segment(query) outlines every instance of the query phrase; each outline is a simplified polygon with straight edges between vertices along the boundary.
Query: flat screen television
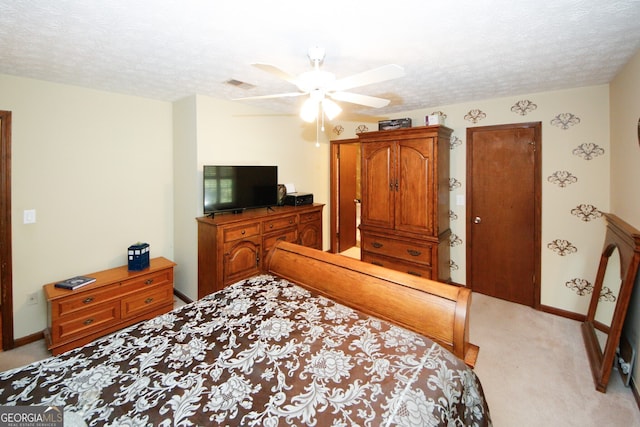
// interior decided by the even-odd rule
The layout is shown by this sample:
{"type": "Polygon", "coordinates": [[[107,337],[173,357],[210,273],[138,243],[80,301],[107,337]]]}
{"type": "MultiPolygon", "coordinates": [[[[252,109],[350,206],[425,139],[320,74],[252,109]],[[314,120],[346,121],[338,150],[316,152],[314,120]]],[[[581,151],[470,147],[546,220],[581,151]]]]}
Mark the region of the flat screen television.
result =
{"type": "Polygon", "coordinates": [[[278,182],[277,166],[240,166],[206,165],[203,167],[204,215],[211,215],[217,212],[225,212],[229,211],[240,212],[246,209],[275,206],[278,198],[278,182]]]}

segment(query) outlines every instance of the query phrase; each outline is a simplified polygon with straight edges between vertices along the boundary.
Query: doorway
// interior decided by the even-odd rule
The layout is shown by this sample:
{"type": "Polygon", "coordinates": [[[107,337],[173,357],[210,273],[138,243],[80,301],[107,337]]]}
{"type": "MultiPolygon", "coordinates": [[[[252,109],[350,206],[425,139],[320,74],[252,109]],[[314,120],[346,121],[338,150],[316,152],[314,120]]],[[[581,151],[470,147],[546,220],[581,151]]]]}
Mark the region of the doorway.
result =
{"type": "Polygon", "coordinates": [[[467,284],[473,291],[536,308],[540,306],[541,227],[541,122],[467,128],[467,198],[466,222],[467,246],[466,250],[467,264],[467,284]]]}
{"type": "Polygon", "coordinates": [[[331,141],[331,162],[330,166],[331,186],[331,210],[330,214],[331,230],[331,253],[337,253],[345,252],[350,249],[359,247],[358,230],[360,199],[359,189],[360,185],[360,141],[357,138],[331,141]]]}
{"type": "Polygon", "coordinates": [[[12,349],[14,344],[13,333],[12,274],[12,254],[11,247],[12,243],[11,224],[11,111],[0,111],[0,335],[1,350],[12,349]]]}

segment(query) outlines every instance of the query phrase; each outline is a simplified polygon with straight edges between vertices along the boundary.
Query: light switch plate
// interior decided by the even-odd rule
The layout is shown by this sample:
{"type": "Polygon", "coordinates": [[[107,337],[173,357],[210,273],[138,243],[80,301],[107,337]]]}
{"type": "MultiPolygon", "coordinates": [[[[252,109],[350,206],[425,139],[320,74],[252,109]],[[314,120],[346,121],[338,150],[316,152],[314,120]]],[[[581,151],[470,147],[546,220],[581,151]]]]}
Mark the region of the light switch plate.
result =
{"type": "Polygon", "coordinates": [[[28,210],[24,210],[23,213],[23,223],[26,224],[32,224],[36,222],[36,213],[35,209],[30,209],[28,210]]]}

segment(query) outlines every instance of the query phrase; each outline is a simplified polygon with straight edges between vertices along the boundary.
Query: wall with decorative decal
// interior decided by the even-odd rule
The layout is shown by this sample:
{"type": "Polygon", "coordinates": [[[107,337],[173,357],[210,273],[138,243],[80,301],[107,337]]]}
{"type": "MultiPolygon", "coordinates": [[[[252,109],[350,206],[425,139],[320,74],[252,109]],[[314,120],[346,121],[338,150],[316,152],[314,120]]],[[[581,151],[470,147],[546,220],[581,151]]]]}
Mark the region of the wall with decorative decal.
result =
{"type": "MultiPolygon", "coordinates": [[[[605,227],[601,212],[609,210],[609,90],[607,85],[508,97],[444,106],[437,106],[397,114],[393,118],[411,118],[413,126],[425,125],[425,116],[439,114],[444,118],[445,125],[453,129],[451,148],[451,253],[452,281],[466,285],[466,206],[455,203],[466,195],[466,131],[468,127],[531,122],[542,122],[542,253],[541,304],[567,311],[583,314],[587,311],[603,240],[605,227]]],[[[340,135],[332,134],[331,139],[353,138],[362,129],[377,130],[377,123],[344,122],[337,124],[342,130],[340,135]]]]}
{"type": "MultiPolygon", "coordinates": [[[[611,211],[634,227],[640,230],[640,66],[640,50],[625,66],[610,84],[611,124],[611,211]]],[[[623,334],[636,350],[640,350],[640,277],[638,277],[629,307],[626,321],[624,327],[623,334]]],[[[640,384],[640,358],[636,357],[632,373],[632,377],[637,389],[640,384]]]]}

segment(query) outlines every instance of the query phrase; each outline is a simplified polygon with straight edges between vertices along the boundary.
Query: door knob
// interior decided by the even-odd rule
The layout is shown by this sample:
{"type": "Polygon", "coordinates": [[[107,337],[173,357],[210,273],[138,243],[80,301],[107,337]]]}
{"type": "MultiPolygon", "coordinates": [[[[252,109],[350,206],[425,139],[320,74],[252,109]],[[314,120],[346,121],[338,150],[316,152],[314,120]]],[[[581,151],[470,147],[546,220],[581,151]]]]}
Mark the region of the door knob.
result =
{"type": "Polygon", "coordinates": [[[476,224],[480,224],[481,222],[481,218],[477,216],[473,219],[473,222],[476,224]]]}

